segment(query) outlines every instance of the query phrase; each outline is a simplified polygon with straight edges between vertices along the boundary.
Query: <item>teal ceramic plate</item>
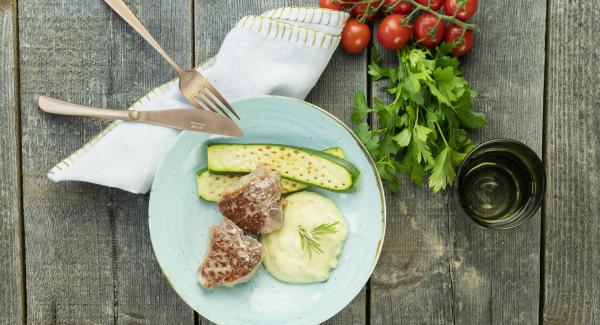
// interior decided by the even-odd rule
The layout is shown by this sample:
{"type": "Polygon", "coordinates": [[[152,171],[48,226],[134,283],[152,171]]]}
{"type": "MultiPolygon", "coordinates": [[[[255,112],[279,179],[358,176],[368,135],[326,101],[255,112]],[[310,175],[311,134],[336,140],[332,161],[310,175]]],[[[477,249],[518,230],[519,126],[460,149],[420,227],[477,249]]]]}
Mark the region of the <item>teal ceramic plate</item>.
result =
{"type": "Polygon", "coordinates": [[[327,320],[351,302],[368,280],[378,259],[385,232],[385,206],[383,190],[373,162],[353,133],[338,119],[317,107],[302,101],[281,97],[266,96],[242,100],[232,104],[241,117],[240,126],[245,132],[244,138],[230,138],[191,132],[183,132],[172,147],[157,172],[151,193],[149,212],[149,228],[154,251],[164,275],[181,298],[202,316],[218,324],[315,324],[327,320]],[[223,220],[216,205],[198,199],[195,172],[206,166],[206,148],[208,143],[217,142],[272,143],[302,146],[320,150],[338,146],[343,148],[348,159],[362,171],[358,191],[351,193],[336,193],[312,189],[334,200],[342,212],[349,228],[349,234],[339,259],[339,264],[327,282],[302,285],[287,284],[272,278],[262,266],[250,282],[230,288],[203,289],[197,282],[196,273],[207,249],[209,226],[219,223],[223,220]]]}

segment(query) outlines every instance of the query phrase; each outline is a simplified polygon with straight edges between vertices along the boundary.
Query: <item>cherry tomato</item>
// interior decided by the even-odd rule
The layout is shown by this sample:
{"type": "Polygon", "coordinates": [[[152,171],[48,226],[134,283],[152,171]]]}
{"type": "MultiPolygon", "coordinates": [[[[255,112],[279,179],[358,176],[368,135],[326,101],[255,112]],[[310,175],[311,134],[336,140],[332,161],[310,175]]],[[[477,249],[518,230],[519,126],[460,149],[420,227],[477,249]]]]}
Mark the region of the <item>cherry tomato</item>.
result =
{"type": "MultiPolygon", "coordinates": [[[[465,21],[472,17],[477,9],[478,0],[464,0],[464,4],[462,8],[457,12],[456,17],[458,20],[465,21]]],[[[456,11],[458,7],[458,0],[446,0],[444,6],[444,10],[446,15],[453,16],[456,11]]]]}
{"type": "Polygon", "coordinates": [[[405,20],[405,16],[398,14],[394,14],[388,16],[381,21],[377,31],[377,36],[380,43],[384,48],[391,50],[396,50],[401,48],[409,41],[411,34],[412,26],[408,25],[403,25],[403,21],[405,20]]]}
{"type": "Polygon", "coordinates": [[[416,2],[422,5],[427,7],[429,2],[429,8],[436,11],[440,9],[443,5],[444,4],[444,0],[416,0],[416,2]]]}
{"type": "Polygon", "coordinates": [[[377,1],[370,3],[370,5],[367,3],[362,3],[355,6],[352,10],[352,15],[358,18],[360,18],[364,17],[364,19],[369,21],[372,20],[377,13],[380,1],[377,1]]]}
{"type": "Polygon", "coordinates": [[[369,42],[371,37],[371,33],[370,29],[366,24],[358,22],[356,19],[351,18],[346,24],[341,34],[341,44],[344,49],[349,53],[355,54],[359,53],[365,49],[369,42]]]}
{"type": "Polygon", "coordinates": [[[466,54],[472,49],[474,36],[472,30],[467,30],[464,35],[463,41],[459,40],[463,33],[463,29],[455,24],[451,24],[447,29],[445,33],[444,42],[450,43],[459,42],[457,46],[452,50],[451,54],[455,56],[461,56],[466,54]]]}
{"type": "Polygon", "coordinates": [[[435,15],[428,13],[424,13],[416,19],[414,23],[413,33],[413,37],[418,44],[425,47],[432,48],[438,45],[443,39],[445,31],[445,26],[443,21],[438,24],[438,19],[435,15]],[[437,26],[435,34],[431,35],[430,32],[437,23],[437,26]]]}
{"type": "Polygon", "coordinates": [[[400,14],[404,15],[408,14],[413,11],[414,6],[410,2],[397,0],[385,0],[384,3],[384,8],[385,6],[387,12],[394,14],[400,14]]]}
{"type": "Polygon", "coordinates": [[[320,0],[319,3],[320,8],[324,8],[339,11],[341,11],[343,7],[343,5],[336,0],[320,0]]]}

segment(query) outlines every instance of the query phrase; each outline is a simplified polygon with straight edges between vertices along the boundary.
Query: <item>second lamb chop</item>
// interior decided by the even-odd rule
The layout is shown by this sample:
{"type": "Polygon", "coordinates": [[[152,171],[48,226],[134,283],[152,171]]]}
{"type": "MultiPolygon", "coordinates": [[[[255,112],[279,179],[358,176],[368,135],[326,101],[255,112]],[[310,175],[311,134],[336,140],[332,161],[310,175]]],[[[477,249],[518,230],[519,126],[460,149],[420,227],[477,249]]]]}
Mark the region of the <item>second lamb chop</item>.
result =
{"type": "Polygon", "coordinates": [[[231,287],[235,285],[249,281],[254,275],[262,262],[263,258],[263,247],[258,241],[250,236],[244,234],[242,230],[225,217],[221,224],[210,227],[210,240],[208,249],[203,262],[198,271],[198,280],[203,287],[208,288],[212,288],[216,286],[226,286],[231,287]]]}

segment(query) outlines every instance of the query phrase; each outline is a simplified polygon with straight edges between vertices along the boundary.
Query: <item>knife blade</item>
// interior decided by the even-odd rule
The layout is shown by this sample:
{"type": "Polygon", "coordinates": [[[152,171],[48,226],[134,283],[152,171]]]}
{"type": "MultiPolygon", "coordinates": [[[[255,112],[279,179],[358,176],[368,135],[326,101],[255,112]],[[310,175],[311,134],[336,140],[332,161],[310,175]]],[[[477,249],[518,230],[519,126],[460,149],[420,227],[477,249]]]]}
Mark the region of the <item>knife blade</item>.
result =
{"type": "Polygon", "coordinates": [[[38,97],[38,106],[45,112],[62,115],[92,117],[115,120],[122,120],[146,123],[173,128],[207,133],[239,137],[243,136],[243,132],[237,124],[230,119],[216,113],[197,109],[173,109],[146,111],[126,110],[96,108],[70,103],[45,96],[38,97]]]}
{"type": "Polygon", "coordinates": [[[197,109],[167,109],[169,110],[146,111],[132,111],[138,117],[132,120],[163,126],[179,129],[239,137],[243,136],[243,132],[236,123],[230,119],[216,113],[197,109]]]}

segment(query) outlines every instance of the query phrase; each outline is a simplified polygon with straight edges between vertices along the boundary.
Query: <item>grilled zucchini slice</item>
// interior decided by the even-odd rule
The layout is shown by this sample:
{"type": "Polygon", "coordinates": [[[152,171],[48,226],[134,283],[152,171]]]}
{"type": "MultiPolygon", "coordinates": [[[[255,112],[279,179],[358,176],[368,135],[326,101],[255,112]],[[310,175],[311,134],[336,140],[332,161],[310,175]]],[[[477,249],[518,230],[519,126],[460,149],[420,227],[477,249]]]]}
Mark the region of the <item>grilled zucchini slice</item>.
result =
{"type": "MultiPolygon", "coordinates": [[[[205,168],[197,172],[198,193],[201,198],[207,201],[214,202],[218,202],[222,196],[226,187],[238,181],[243,176],[237,175],[220,175],[210,174],[207,168],[205,168]]],[[[286,179],[282,179],[282,186],[284,195],[305,189],[308,185],[290,180],[286,179]]],[[[336,147],[324,150],[324,152],[329,153],[342,159],[346,159],[342,148],[336,147]]]]}
{"type": "Polygon", "coordinates": [[[282,177],[287,179],[337,192],[344,192],[351,191],[356,187],[360,172],[354,165],[347,161],[331,154],[307,148],[275,144],[216,144],[208,145],[208,168],[211,174],[244,174],[249,173],[262,163],[271,169],[279,171],[282,177]]]}

